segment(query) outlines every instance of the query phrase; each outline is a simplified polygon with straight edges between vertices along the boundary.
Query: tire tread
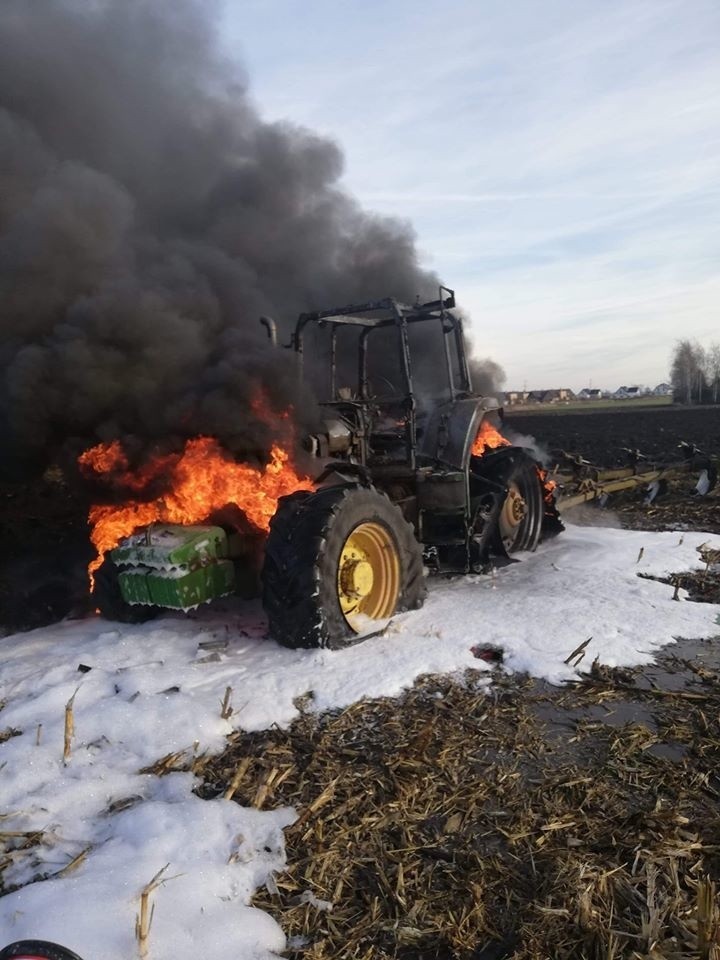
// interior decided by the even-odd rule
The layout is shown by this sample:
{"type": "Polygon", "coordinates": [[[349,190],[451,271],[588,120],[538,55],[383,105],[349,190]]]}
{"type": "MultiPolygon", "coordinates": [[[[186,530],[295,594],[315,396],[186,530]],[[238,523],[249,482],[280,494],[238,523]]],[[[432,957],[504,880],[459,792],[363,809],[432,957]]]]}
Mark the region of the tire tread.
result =
{"type": "Polygon", "coordinates": [[[264,608],[268,617],[271,635],[281,644],[294,649],[318,647],[337,648],[354,642],[337,602],[336,586],[321,569],[326,556],[340,549],[348,533],[344,529],[348,517],[358,511],[377,512],[385,525],[391,530],[397,545],[401,564],[401,589],[397,612],[422,606],[425,595],[424,571],[421,545],[417,541],[413,527],[405,519],[401,511],[386,495],[371,487],[350,485],[324,488],[312,493],[306,491],[282,498],[271,523],[262,575],[264,608]]]}

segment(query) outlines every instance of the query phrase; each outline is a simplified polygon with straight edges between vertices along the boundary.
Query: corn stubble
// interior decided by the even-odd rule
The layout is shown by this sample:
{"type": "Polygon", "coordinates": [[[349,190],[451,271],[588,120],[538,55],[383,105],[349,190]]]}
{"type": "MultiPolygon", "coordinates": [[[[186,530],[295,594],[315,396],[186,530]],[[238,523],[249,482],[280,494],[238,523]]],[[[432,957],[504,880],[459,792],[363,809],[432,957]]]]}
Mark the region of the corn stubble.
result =
{"type": "Polygon", "coordinates": [[[644,690],[634,684],[632,671],[616,671],[594,665],[584,681],[569,691],[548,693],[530,681],[502,679],[488,696],[471,673],[462,681],[425,677],[400,700],[366,700],[343,711],[320,715],[304,712],[290,729],[236,736],[224,755],[193,764],[204,796],[230,796],[243,805],[295,806],[300,817],[286,832],[289,869],[253,901],[273,913],[291,939],[290,955],[308,960],[410,958],[515,958],[519,960],[618,960],[624,958],[720,960],[720,929],[717,892],[710,880],[720,865],[720,821],[716,772],[720,743],[718,677],[699,677],[696,692],[644,690]],[[654,724],[634,722],[612,727],[593,718],[598,710],[611,712],[629,697],[628,689],[654,713],[654,724]],[[561,716],[561,732],[547,733],[536,712],[550,702],[561,716]]]}

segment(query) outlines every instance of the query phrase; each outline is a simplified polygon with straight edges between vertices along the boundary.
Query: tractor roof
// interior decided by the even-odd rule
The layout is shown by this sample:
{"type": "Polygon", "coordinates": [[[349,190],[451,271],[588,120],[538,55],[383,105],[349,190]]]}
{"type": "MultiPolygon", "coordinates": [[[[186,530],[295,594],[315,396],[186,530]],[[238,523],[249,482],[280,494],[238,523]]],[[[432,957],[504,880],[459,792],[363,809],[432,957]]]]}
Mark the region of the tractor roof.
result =
{"type": "Polygon", "coordinates": [[[323,311],[308,312],[300,315],[297,325],[299,329],[310,323],[364,327],[382,327],[394,325],[400,322],[412,323],[435,319],[441,320],[447,317],[446,311],[452,309],[455,305],[454,291],[441,287],[441,293],[449,293],[447,298],[411,305],[405,304],[391,297],[362,303],[342,306],[323,311]]]}

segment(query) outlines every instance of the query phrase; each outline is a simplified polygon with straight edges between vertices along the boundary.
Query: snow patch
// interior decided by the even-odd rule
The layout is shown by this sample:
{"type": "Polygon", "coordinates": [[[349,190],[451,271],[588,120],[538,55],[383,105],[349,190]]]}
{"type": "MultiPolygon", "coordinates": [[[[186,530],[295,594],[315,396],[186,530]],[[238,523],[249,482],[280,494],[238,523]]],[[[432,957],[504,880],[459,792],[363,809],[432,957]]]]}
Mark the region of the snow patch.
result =
{"type": "MultiPolygon", "coordinates": [[[[300,708],[321,710],[348,705],[363,697],[396,696],[421,675],[493,668],[471,652],[480,645],[503,649],[505,667],[560,682],[577,676],[578,670],[563,661],[589,637],[581,669],[597,658],[609,666],[647,663],[661,646],[679,638],[717,635],[720,606],[673,600],[673,588],[636,574],[664,575],[705,566],[696,547],[719,548],[719,538],[699,533],[653,533],[570,526],[566,533],[496,575],[432,580],[425,608],[394,618],[383,633],[342,651],[314,650],[290,651],[265,638],[266,624],[258,605],[225,600],[185,617],[172,613],[144,625],[115,625],[94,617],[0,639],[0,689],[5,702],[1,727],[23,731],[0,745],[0,802],[4,830],[42,831],[42,843],[15,855],[5,881],[26,886],[0,899],[0,942],[32,937],[62,942],[88,960],[124,960],[135,955],[134,926],[141,889],[167,863],[166,881],[153,893],[152,960],[200,955],[219,960],[273,957],[286,946],[282,931],[271,917],[248,906],[253,890],[269,885],[286,864],[282,831],[296,816],[292,810],[257,811],[221,799],[201,801],[192,794],[193,776],[180,772],[161,777],[139,771],[170,753],[220,752],[233,729],[256,730],[291,723],[300,708]],[[63,763],[64,707],[73,694],[75,735],[69,762],[63,763]],[[223,720],[220,708],[229,686],[232,714],[223,720]],[[77,856],[76,869],[57,876],[77,856]]],[[[319,911],[332,905],[308,899],[319,911]]]]}

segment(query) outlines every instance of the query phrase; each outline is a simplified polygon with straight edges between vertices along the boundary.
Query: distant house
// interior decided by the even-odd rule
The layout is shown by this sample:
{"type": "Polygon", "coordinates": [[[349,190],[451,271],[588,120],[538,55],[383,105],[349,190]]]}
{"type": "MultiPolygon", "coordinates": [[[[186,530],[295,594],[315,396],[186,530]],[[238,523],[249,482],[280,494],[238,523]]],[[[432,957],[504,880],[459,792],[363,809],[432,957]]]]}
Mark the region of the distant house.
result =
{"type": "Polygon", "coordinates": [[[575,398],[574,392],[568,388],[557,388],[559,389],[539,390],[530,391],[527,397],[527,401],[533,403],[555,403],[566,402],[575,398]]]}
{"type": "Polygon", "coordinates": [[[652,391],[652,395],[657,396],[673,396],[673,388],[669,383],[664,382],[657,385],[652,391]]]}
{"type": "Polygon", "coordinates": [[[545,391],[543,402],[550,403],[567,402],[575,398],[574,392],[568,388],[560,388],[545,391]]]}
{"type": "Polygon", "coordinates": [[[612,396],[615,399],[631,399],[639,397],[643,395],[643,390],[640,386],[635,385],[631,386],[622,386],[618,388],[612,396]]]}
{"type": "Polygon", "coordinates": [[[506,391],[504,395],[504,401],[506,405],[514,405],[521,404],[527,401],[529,396],[529,391],[525,390],[520,391],[506,391]]]}
{"type": "Polygon", "coordinates": [[[536,392],[541,393],[540,403],[566,403],[570,400],[575,400],[575,395],[569,387],[561,387],[556,390],[540,390],[536,392]]]}
{"type": "Polygon", "coordinates": [[[584,388],[577,394],[577,398],[581,400],[597,400],[602,398],[602,391],[598,388],[584,388]]]}

